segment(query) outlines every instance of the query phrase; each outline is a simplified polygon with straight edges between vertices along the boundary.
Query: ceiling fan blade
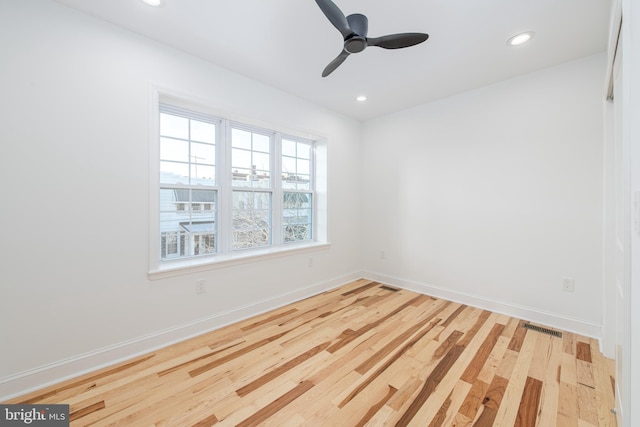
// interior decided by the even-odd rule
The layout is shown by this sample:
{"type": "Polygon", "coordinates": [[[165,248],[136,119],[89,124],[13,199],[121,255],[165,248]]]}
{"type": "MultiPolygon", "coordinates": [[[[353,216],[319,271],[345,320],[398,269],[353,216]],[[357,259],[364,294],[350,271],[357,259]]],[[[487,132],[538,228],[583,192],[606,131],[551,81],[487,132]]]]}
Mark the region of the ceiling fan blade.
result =
{"type": "Polygon", "coordinates": [[[401,33],[399,34],[395,34],[372,38],[367,38],[367,42],[368,46],[376,46],[388,49],[394,49],[403,48],[419,44],[425,41],[429,38],[429,34],[419,33],[401,33]]]}
{"type": "Polygon", "coordinates": [[[344,38],[345,38],[352,34],[352,31],[346,18],[343,12],[339,9],[337,5],[330,0],[316,0],[316,2],[325,15],[329,20],[342,34],[344,38]]]}
{"type": "Polygon", "coordinates": [[[343,63],[350,54],[350,53],[345,50],[343,50],[337,57],[326,66],[322,74],[322,77],[325,77],[332,73],[337,67],[343,63]]]}

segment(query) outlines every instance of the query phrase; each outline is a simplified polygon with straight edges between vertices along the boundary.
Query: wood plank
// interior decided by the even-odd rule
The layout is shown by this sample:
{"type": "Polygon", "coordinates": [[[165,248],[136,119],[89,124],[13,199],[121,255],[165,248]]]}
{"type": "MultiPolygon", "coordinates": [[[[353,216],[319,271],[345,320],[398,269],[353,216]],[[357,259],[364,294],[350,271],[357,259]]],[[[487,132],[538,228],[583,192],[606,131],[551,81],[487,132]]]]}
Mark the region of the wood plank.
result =
{"type": "Polygon", "coordinates": [[[478,375],[477,379],[478,379],[487,383],[491,383],[497,372],[499,366],[504,357],[509,342],[509,338],[502,335],[498,339],[486,362],[478,375]]]}
{"type": "Polygon", "coordinates": [[[411,425],[420,426],[419,420],[423,419],[438,410],[439,406],[442,405],[447,396],[457,384],[460,384],[460,378],[475,356],[484,342],[495,326],[497,320],[502,316],[495,314],[491,314],[486,318],[481,312],[473,324],[460,342],[461,343],[467,345],[459,358],[442,380],[438,386],[436,391],[425,403],[418,412],[411,425]]]}
{"type": "Polygon", "coordinates": [[[80,419],[88,415],[105,408],[105,401],[100,401],[90,405],[70,412],[69,417],[69,421],[75,421],[80,419]]]}
{"type": "Polygon", "coordinates": [[[523,326],[526,322],[520,320],[518,325],[513,334],[511,342],[509,344],[508,349],[516,352],[520,351],[523,341],[527,331],[523,326]]]}
{"type": "Polygon", "coordinates": [[[598,425],[597,400],[595,390],[592,388],[579,383],[577,386],[578,406],[578,419],[582,420],[594,425],[598,425]]]}
{"type": "Polygon", "coordinates": [[[585,362],[592,363],[592,360],[590,344],[585,342],[578,341],[576,344],[576,358],[585,362]]]}
{"type": "Polygon", "coordinates": [[[192,427],[209,427],[213,425],[218,423],[219,421],[215,415],[210,415],[210,416],[195,423],[192,427]]]}
{"type": "Polygon", "coordinates": [[[292,314],[298,313],[298,308],[293,308],[282,312],[274,314],[264,319],[257,321],[245,326],[242,326],[241,329],[246,332],[256,328],[267,324],[272,323],[277,320],[281,320],[284,317],[286,317],[292,314]]]}
{"type": "Polygon", "coordinates": [[[188,371],[189,375],[192,377],[203,374],[207,371],[224,364],[232,360],[247,354],[254,350],[270,343],[280,338],[289,332],[285,331],[246,346],[234,352],[192,370],[188,371]]]}
{"type": "MultiPolygon", "coordinates": [[[[424,416],[416,418],[419,412],[425,412],[423,406],[446,377],[449,383],[447,386],[441,387],[442,390],[437,399],[431,401],[434,412],[440,407],[450,390],[449,386],[453,386],[467,365],[466,360],[462,366],[453,370],[451,375],[448,375],[451,369],[476,336],[486,323],[489,325],[485,328],[487,334],[491,324],[487,321],[492,313],[483,310],[476,318],[469,319],[472,323],[468,329],[457,343],[452,347],[429,373],[422,388],[409,406],[404,412],[396,425],[408,425],[414,418],[422,420],[424,416]]],[[[482,342],[482,335],[471,348],[472,352],[466,354],[470,359],[482,342]]],[[[463,330],[468,326],[459,325],[463,330]]],[[[432,356],[430,360],[435,360],[432,356]]]]}
{"type": "Polygon", "coordinates": [[[460,408],[459,413],[463,415],[472,420],[476,417],[476,415],[482,404],[489,387],[490,386],[482,381],[475,380],[466,398],[460,408]]]}
{"type": "Polygon", "coordinates": [[[367,412],[358,422],[353,425],[356,427],[360,427],[365,426],[382,407],[392,398],[397,391],[394,387],[390,386],[388,392],[381,400],[377,402],[372,406],[371,406],[367,412]]]}
{"type": "Polygon", "coordinates": [[[591,363],[583,361],[578,359],[576,362],[576,371],[577,383],[581,384],[593,389],[595,388],[595,382],[593,374],[593,368],[591,363]]]}
{"type": "Polygon", "coordinates": [[[292,390],[281,396],[270,404],[258,411],[248,418],[237,424],[237,427],[254,426],[264,421],[281,409],[283,408],[305,393],[315,385],[309,381],[303,381],[292,390]]]}
{"type": "MultiPolygon", "coordinates": [[[[439,320],[430,323],[416,334],[412,339],[405,344],[391,357],[387,360],[372,373],[366,377],[364,381],[360,382],[341,402],[338,406],[343,407],[360,392],[390,366],[400,358],[403,354],[432,329],[439,320]]],[[[358,367],[354,370],[358,373],[358,367]]],[[[359,367],[363,365],[362,363],[359,367]]]]}
{"type": "Polygon", "coordinates": [[[570,355],[575,356],[576,354],[576,349],[577,345],[576,343],[577,339],[576,334],[568,332],[564,332],[563,335],[563,352],[564,352],[570,355]]]}
{"type": "Polygon", "coordinates": [[[536,425],[536,421],[542,388],[542,381],[531,377],[527,377],[519,407],[514,427],[533,427],[536,425]]]}
{"type": "Polygon", "coordinates": [[[562,339],[555,337],[548,337],[550,344],[547,354],[545,358],[544,371],[538,372],[539,378],[542,382],[542,393],[539,413],[537,425],[558,425],[557,418],[559,399],[560,376],[562,349],[562,339]]]}
{"type": "Polygon", "coordinates": [[[460,345],[455,345],[443,358],[438,364],[432,373],[426,380],[423,386],[407,410],[403,414],[399,421],[396,424],[396,426],[406,426],[414,418],[421,407],[435,390],[437,386],[460,355],[464,349],[464,347],[460,345]]]}
{"type": "Polygon", "coordinates": [[[473,384],[484,365],[485,364],[504,328],[504,325],[499,324],[495,324],[493,328],[485,340],[473,359],[464,372],[461,379],[469,383],[473,384]]]}
{"type": "Polygon", "coordinates": [[[496,427],[503,426],[513,427],[517,417],[519,409],[519,404],[526,384],[529,367],[534,354],[534,350],[537,338],[533,332],[525,334],[519,349],[520,351],[503,397],[503,404],[500,406],[496,415],[494,424],[496,427]]]}
{"type": "Polygon", "coordinates": [[[458,381],[456,385],[447,397],[432,419],[429,427],[438,427],[440,426],[445,427],[453,425],[456,416],[471,388],[470,384],[464,381],[458,381]]]}
{"type": "Polygon", "coordinates": [[[558,411],[557,416],[557,425],[559,426],[574,427],[578,425],[578,404],[577,385],[561,382],[559,386],[558,411]]]}
{"type": "Polygon", "coordinates": [[[348,291],[343,292],[341,295],[346,297],[347,296],[358,294],[380,285],[379,283],[375,282],[370,282],[368,283],[348,291]]]}
{"type": "Polygon", "coordinates": [[[596,394],[598,421],[598,425],[615,425],[616,419],[615,415],[611,411],[615,406],[615,401],[614,397],[615,391],[615,385],[611,385],[611,378],[609,375],[609,361],[599,351],[598,341],[592,338],[591,343],[592,366],[594,375],[594,379],[596,394]]]}
{"type": "Polygon", "coordinates": [[[499,376],[495,376],[487,391],[487,392],[482,401],[482,409],[474,424],[474,427],[489,427],[493,426],[495,418],[502,401],[505,390],[508,384],[508,380],[499,376]]]}
{"type": "Polygon", "coordinates": [[[335,344],[332,345],[327,351],[334,353],[341,349],[371,330],[377,327],[414,303],[418,300],[423,299],[420,295],[401,305],[391,312],[384,316],[374,321],[369,323],[355,331],[347,329],[335,344]]]}
{"type": "Polygon", "coordinates": [[[235,391],[241,397],[242,397],[256,390],[266,383],[273,381],[273,380],[321,352],[327,349],[331,342],[325,342],[301,354],[277,368],[270,371],[264,375],[235,391]]]}

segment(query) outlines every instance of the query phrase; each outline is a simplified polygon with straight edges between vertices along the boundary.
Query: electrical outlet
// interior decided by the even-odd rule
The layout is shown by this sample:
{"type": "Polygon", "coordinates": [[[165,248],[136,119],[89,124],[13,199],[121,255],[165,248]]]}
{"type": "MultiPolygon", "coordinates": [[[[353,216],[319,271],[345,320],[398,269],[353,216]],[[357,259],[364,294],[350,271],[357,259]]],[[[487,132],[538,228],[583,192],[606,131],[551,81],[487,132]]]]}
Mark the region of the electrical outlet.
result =
{"type": "Polygon", "coordinates": [[[313,267],[313,257],[309,257],[308,260],[308,267],[313,267]]]}
{"type": "Polygon", "coordinates": [[[380,253],[380,259],[384,260],[385,258],[386,260],[386,254],[384,250],[381,250],[380,253]]]}
{"type": "Polygon", "coordinates": [[[575,290],[575,282],[573,278],[569,277],[563,277],[561,283],[561,289],[566,292],[574,292],[575,290]]]}
{"type": "Polygon", "coordinates": [[[204,279],[198,279],[196,282],[196,294],[202,294],[206,292],[205,281],[204,279]]]}

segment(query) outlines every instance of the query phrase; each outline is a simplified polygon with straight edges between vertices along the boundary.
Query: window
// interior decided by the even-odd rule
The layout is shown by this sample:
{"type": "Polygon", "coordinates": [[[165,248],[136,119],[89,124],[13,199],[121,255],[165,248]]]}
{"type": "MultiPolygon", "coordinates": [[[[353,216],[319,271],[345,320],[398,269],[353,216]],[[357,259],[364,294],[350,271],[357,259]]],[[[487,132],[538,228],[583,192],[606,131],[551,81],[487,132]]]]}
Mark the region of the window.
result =
{"type": "Polygon", "coordinates": [[[272,209],[273,183],[271,169],[273,135],[258,132],[239,128],[235,126],[231,128],[231,141],[232,153],[231,158],[233,198],[232,231],[233,235],[232,246],[234,250],[253,248],[270,245],[272,241],[272,209]]]}
{"type": "Polygon", "coordinates": [[[202,115],[190,114],[163,104],[160,109],[160,225],[159,229],[161,242],[160,259],[164,260],[187,257],[204,254],[215,253],[216,231],[216,201],[218,192],[215,175],[216,141],[218,137],[219,121],[202,115]],[[208,244],[201,244],[205,238],[208,244]]]}
{"type": "Polygon", "coordinates": [[[282,232],[284,242],[291,242],[308,240],[312,239],[312,206],[313,198],[311,174],[312,168],[311,159],[312,147],[305,142],[287,138],[282,138],[282,158],[281,167],[283,195],[283,216],[282,220],[283,228],[282,232]]]}
{"type": "Polygon", "coordinates": [[[311,140],[231,121],[160,102],[159,115],[159,217],[158,225],[159,241],[157,257],[160,262],[236,253],[263,248],[283,247],[314,240],[315,196],[314,167],[315,143],[311,140]]]}

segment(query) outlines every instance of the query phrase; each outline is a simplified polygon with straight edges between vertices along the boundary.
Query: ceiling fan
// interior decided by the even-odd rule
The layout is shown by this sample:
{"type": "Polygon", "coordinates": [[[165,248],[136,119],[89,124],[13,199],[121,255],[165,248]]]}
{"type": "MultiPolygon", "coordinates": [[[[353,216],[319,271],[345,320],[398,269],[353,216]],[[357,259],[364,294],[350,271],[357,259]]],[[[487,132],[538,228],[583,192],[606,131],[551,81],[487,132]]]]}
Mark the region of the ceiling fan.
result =
{"type": "Polygon", "coordinates": [[[336,4],[329,0],[316,0],[317,4],[329,20],[341,33],[344,39],[344,44],[342,52],[332,61],[327,65],[322,74],[325,77],[332,73],[339,65],[341,65],[350,54],[359,53],[369,46],[375,46],[387,49],[395,49],[409,47],[423,42],[427,40],[430,35],[422,33],[406,33],[394,34],[378,37],[367,37],[368,29],[368,20],[366,16],[362,14],[352,14],[346,17],[336,4]]]}

